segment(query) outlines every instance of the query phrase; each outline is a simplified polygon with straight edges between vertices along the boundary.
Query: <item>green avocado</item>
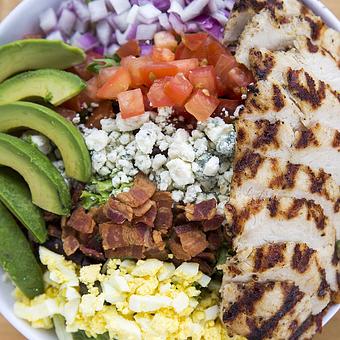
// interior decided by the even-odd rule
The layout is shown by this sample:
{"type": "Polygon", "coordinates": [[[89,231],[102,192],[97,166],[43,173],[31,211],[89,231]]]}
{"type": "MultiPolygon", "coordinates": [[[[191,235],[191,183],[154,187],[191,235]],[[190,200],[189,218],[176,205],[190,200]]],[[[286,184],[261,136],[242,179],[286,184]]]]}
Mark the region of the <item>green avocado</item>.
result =
{"type": "Polygon", "coordinates": [[[53,69],[40,69],[42,70],[30,71],[19,74],[3,82],[0,86],[0,104],[5,104],[31,97],[40,97],[53,105],[57,106],[80,93],[86,86],[85,82],[72,73],[53,69]]]}
{"type": "Polygon", "coordinates": [[[44,220],[40,209],[32,203],[31,194],[27,185],[17,173],[9,168],[1,167],[0,170],[0,200],[21,223],[29,230],[39,243],[44,243],[47,238],[47,232],[44,220]]]}
{"type": "Polygon", "coordinates": [[[0,133],[0,164],[11,168],[18,172],[26,181],[30,189],[33,203],[45,210],[60,215],[69,215],[71,204],[71,199],[69,189],[64,179],[58,171],[44,154],[40,152],[37,148],[22,140],[16,137],[0,133]]]}
{"type": "Polygon", "coordinates": [[[29,39],[25,40],[20,40],[1,46],[0,47],[0,82],[17,73],[24,71],[48,68],[65,69],[77,64],[82,63],[85,59],[85,54],[81,49],[70,46],[60,41],[53,41],[42,39],[29,39]]]}
{"type": "Polygon", "coordinates": [[[83,137],[77,128],[70,122],[54,111],[38,104],[23,102],[17,102],[0,106],[0,132],[6,132],[18,128],[23,127],[35,130],[50,138],[58,148],[63,159],[67,176],[86,183],[91,178],[91,162],[89,152],[84,141],[83,137]]]}
{"type": "Polygon", "coordinates": [[[43,293],[44,289],[42,271],[34,255],[26,238],[12,216],[2,203],[0,203],[0,238],[1,242],[0,253],[0,264],[9,275],[17,287],[29,298],[33,298],[43,293]]]}

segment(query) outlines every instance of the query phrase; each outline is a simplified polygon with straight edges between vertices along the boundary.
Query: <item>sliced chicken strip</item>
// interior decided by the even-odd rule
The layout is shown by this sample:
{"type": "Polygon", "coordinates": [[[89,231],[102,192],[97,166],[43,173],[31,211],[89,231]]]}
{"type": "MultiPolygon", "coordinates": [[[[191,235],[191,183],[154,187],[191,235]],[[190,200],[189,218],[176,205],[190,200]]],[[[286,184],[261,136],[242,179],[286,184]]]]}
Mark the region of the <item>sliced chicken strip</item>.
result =
{"type": "Polygon", "coordinates": [[[237,151],[251,149],[265,157],[278,158],[296,164],[306,165],[314,169],[322,169],[327,173],[333,176],[335,182],[340,186],[340,131],[317,124],[311,128],[294,131],[289,124],[279,121],[274,123],[264,120],[254,122],[241,119],[236,123],[237,137],[237,151]]]}
{"type": "Polygon", "coordinates": [[[330,290],[325,277],[325,271],[321,266],[316,251],[309,248],[306,244],[286,243],[276,243],[274,244],[267,244],[261,247],[255,248],[248,248],[241,251],[223,266],[224,277],[222,285],[232,282],[245,282],[253,280],[257,282],[278,281],[283,281],[287,280],[295,283],[301,291],[311,298],[312,315],[317,315],[327,306],[330,301],[330,290]]]}
{"type": "Polygon", "coordinates": [[[237,0],[234,6],[229,19],[226,25],[225,30],[224,43],[227,45],[234,42],[238,40],[241,34],[245,27],[252,18],[263,9],[268,9],[274,18],[284,15],[291,16],[297,16],[308,11],[300,2],[293,0],[270,1],[264,0],[237,0]]]}
{"type": "Polygon", "coordinates": [[[327,281],[333,291],[338,291],[337,276],[337,264],[332,264],[335,248],[335,229],[325,214],[321,206],[309,200],[304,199],[286,198],[255,199],[244,196],[238,196],[237,200],[231,199],[230,204],[226,206],[226,216],[231,223],[230,230],[235,235],[233,239],[233,248],[238,252],[247,248],[263,246],[268,243],[280,243],[291,242],[300,243],[302,240],[308,247],[317,251],[319,255],[321,267],[325,269],[327,281]]]}
{"type": "MultiPolygon", "coordinates": [[[[329,84],[332,89],[336,91],[340,91],[340,71],[337,62],[334,58],[328,51],[314,43],[309,38],[303,37],[298,37],[294,42],[294,47],[286,51],[270,51],[265,48],[254,48],[250,50],[249,57],[250,66],[256,78],[260,80],[266,79],[282,84],[286,83],[288,69],[299,70],[303,69],[312,77],[314,82],[317,83],[316,79],[329,84]]],[[[338,37],[340,40],[340,33],[338,37]]]]}
{"type": "Polygon", "coordinates": [[[302,326],[304,322],[311,314],[312,309],[310,301],[310,297],[306,296],[292,281],[274,282],[251,282],[228,283],[223,286],[221,290],[222,298],[221,318],[226,326],[230,328],[233,333],[243,335],[249,340],[258,340],[267,339],[286,340],[293,336],[296,329],[302,326]]]}
{"type": "Polygon", "coordinates": [[[257,153],[247,150],[238,153],[235,161],[234,174],[231,191],[231,198],[236,200],[240,196],[247,196],[255,198],[286,197],[305,198],[308,200],[313,200],[322,207],[325,213],[329,218],[337,232],[337,239],[340,239],[340,213],[337,208],[340,197],[340,187],[334,181],[331,175],[327,174],[322,170],[316,170],[304,165],[291,163],[284,160],[264,157],[257,153]]]}
{"type": "Polygon", "coordinates": [[[336,31],[330,28],[326,28],[322,33],[320,37],[320,43],[322,47],[330,53],[337,62],[339,66],[340,56],[340,45],[339,32],[336,31]]]}

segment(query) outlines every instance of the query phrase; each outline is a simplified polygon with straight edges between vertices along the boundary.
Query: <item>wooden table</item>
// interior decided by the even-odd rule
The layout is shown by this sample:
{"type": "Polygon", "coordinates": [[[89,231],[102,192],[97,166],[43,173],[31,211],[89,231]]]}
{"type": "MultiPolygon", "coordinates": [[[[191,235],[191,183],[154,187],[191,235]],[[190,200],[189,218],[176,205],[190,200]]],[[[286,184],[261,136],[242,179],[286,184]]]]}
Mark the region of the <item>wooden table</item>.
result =
{"type": "MultiPolygon", "coordinates": [[[[322,334],[315,337],[315,340],[336,340],[340,339],[340,312],[327,325],[324,329],[322,334]]],[[[21,340],[25,339],[22,335],[15,330],[4,318],[0,316],[0,340],[21,340]]],[[[6,16],[8,12],[16,6],[21,0],[0,0],[0,20],[6,16]]],[[[323,1],[340,19],[340,0],[323,0],[323,1]]]]}

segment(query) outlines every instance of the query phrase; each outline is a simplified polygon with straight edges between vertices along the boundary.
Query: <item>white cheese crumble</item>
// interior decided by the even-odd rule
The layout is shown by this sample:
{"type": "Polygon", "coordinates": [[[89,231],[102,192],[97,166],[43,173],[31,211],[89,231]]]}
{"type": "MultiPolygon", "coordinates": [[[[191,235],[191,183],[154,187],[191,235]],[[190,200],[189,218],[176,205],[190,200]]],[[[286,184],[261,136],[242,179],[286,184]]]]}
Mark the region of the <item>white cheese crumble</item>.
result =
{"type": "Polygon", "coordinates": [[[174,201],[188,203],[198,202],[206,199],[215,198],[221,208],[227,202],[232,175],[232,169],[231,165],[236,139],[236,134],[232,124],[227,124],[220,118],[210,118],[204,122],[198,123],[197,128],[189,133],[183,129],[176,129],[174,125],[169,122],[169,118],[172,113],[172,107],[159,108],[158,113],[148,112],[142,115],[128,119],[122,119],[119,113],[115,119],[101,119],[102,130],[80,127],[85,139],[86,144],[91,153],[93,173],[100,179],[111,178],[114,189],[112,194],[117,194],[122,184],[131,182],[136,174],[140,171],[148,175],[150,179],[156,183],[159,191],[171,191],[174,201]]]}

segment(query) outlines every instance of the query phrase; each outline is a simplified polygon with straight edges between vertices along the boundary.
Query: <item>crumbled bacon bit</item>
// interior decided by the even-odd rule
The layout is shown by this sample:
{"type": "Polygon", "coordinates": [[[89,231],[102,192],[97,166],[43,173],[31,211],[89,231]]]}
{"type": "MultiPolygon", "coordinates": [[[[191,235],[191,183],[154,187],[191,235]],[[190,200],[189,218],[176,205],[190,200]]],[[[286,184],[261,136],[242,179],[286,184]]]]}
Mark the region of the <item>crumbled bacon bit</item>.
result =
{"type": "Polygon", "coordinates": [[[216,215],[211,219],[203,221],[202,222],[203,231],[206,232],[219,229],[221,226],[224,220],[224,217],[221,215],[216,215]]]}
{"type": "Polygon", "coordinates": [[[90,214],[87,214],[84,209],[84,208],[80,207],[75,210],[67,222],[67,225],[72,228],[82,233],[86,233],[88,234],[92,233],[95,225],[95,222],[90,214]]]}
{"type": "Polygon", "coordinates": [[[144,259],[145,257],[143,253],[143,247],[141,246],[128,246],[119,248],[115,249],[107,250],[105,252],[105,257],[108,258],[117,258],[124,259],[128,258],[135,259],[144,259]]]}
{"type": "Polygon", "coordinates": [[[154,202],[149,199],[144,204],[139,207],[133,209],[133,215],[137,217],[140,217],[147,213],[151,207],[155,205],[155,202],[154,202]]]}
{"type": "Polygon", "coordinates": [[[200,221],[209,220],[213,218],[216,214],[216,201],[215,199],[211,199],[209,200],[203,201],[197,204],[188,204],[185,208],[185,212],[186,218],[190,221],[200,221]]]}
{"type": "Polygon", "coordinates": [[[104,250],[113,249],[126,246],[129,244],[124,240],[123,233],[123,225],[111,223],[104,223],[99,225],[99,232],[103,241],[103,246],[104,250]]]}
{"type": "Polygon", "coordinates": [[[147,212],[142,216],[135,219],[134,219],[133,223],[136,224],[142,223],[150,227],[152,227],[154,226],[154,222],[156,218],[157,214],[157,208],[155,203],[153,201],[153,204],[147,212]]]}
{"type": "Polygon", "coordinates": [[[87,246],[81,245],[80,244],[79,250],[85,255],[95,259],[98,260],[104,261],[105,259],[105,258],[104,254],[94,249],[86,247],[87,246]]]}
{"type": "Polygon", "coordinates": [[[207,248],[208,244],[207,240],[206,239],[206,235],[200,230],[198,229],[190,231],[179,234],[179,237],[183,250],[192,257],[194,257],[205,250],[207,248]]]}
{"type": "Polygon", "coordinates": [[[168,241],[168,245],[175,258],[179,260],[188,261],[192,258],[191,257],[188,253],[186,253],[182,246],[180,242],[174,238],[172,238],[168,241]]]}
{"type": "Polygon", "coordinates": [[[61,238],[63,242],[63,249],[66,255],[69,256],[75,253],[79,248],[80,244],[76,236],[76,231],[70,227],[64,226],[63,225],[61,234],[61,238]]]}

